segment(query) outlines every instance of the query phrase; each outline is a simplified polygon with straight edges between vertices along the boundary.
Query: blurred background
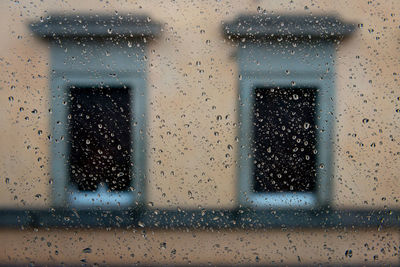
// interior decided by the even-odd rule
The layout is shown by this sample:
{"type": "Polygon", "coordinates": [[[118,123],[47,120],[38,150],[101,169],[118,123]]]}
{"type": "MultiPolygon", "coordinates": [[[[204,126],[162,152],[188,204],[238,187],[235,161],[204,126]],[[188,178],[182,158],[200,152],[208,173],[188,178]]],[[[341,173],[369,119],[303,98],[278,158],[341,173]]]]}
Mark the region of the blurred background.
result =
{"type": "MultiPolygon", "coordinates": [[[[22,1],[0,3],[0,123],[0,221],[0,263],[5,266],[131,265],[360,265],[399,265],[399,212],[400,184],[399,143],[400,95],[398,78],[400,53],[400,1],[271,1],[263,0],[223,1],[124,1],[114,0],[22,1]],[[267,200],[270,189],[240,189],[244,179],[251,185],[251,178],[242,177],[243,150],[258,139],[246,142],[241,127],[248,118],[242,108],[247,103],[240,92],[253,75],[241,76],[248,66],[246,50],[253,44],[275,45],[275,37],[263,39],[231,35],[225,28],[254,30],[251,24],[243,26],[237,18],[255,15],[267,17],[280,21],[280,15],[288,19],[334,16],[350,28],[331,41],[328,32],[317,40],[317,51],[326,44],[331,50],[316,68],[325,72],[324,63],[330,66],[332,103],[313,99],[315,114],[329,114],[323,118],[329,121],[329,162],[319,162],[318,156],[312,168],[323,164],[331,168],[324,179],[319,173],[310,178],[317,184],[298,191],[325,194],[320,187],[329,184],[329,195],[323,207],[316,204],[305,207],[301,205],[256,205],[241,194],[251,192],[267,200]],[[118,154],[121,149],[117,144],[104,145],[104,151],[115,145],[112,162],[106,157],[85,165],[83,159],[92,160],[94,156],[86,154],[97,150],[77,141],[93,138],[97,123],[80,122],[75,116],[98,117],[112,137],[116,135],[126,153],[118,154]],[[85,97],[62,86],[93,88],[85,97]],[[118,21],[119,16],[131,19],[126,26],[118,21]],[[57,136],[60,123],[68,136],[57,136]],[[87,107],[83,112],[73,110],[86,102],[87,107]],[[122,93],[113,95],[107,91],[117,87],[122,93]],[[98,87],[104,97],[94,98],[98,87]],[[75,175],[74,167],[87,173],[75,175]],[[123,90],[128,87],[134,88],[129,95],[123,90]],[[119,169],[128,169],[132,169],[120,175],[119,169]],[[109,186],[101,192],[100,184],[109,186]],[[104,178],[105,171],[113,178],[104,178]],[[90,168],[97,169],[93,177],[90,168]]],[[[309,62],[301,44],[315,40],[306,33],[288,41],[289,46],[281,48],[300,62],[309,62]]],[[[253,57],[260,58],[260,72],[269,59],[261,51],[253,57]]],[[[257,32],[271,27],[256,19],[257,32]]],[[[283,64],[293,62],[285,55],[281,55],[283,64]]],[[[312,30],[318,21],[306,19],[312,30]]],[[[313,125],[317,131],[322,119],[318,117],[313,125]]],[[[98,142],[103,144],[108,137],[101,133],[98,142]]],[[[282,189],[273,191],[295,193],[296,189],[282,189]]],[[[277,32],[285,26],[271,24],[277,32]]],[[[303,79],[293,74],[292,82],[303,79]]]]}

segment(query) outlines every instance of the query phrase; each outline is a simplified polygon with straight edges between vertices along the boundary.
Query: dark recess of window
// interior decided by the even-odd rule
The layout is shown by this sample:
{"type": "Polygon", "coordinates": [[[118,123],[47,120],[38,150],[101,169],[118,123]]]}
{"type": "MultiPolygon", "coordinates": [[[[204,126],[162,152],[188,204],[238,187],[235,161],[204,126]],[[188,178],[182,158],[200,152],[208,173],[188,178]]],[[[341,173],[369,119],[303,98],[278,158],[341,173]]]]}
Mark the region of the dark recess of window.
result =
{"type": "Polygon", "coordinates": [[[263,192],[314,191],[316,183],[316,120],[315,116],[316,106],[317,89],[313,88],[257,88],[254,90],[253,145],[254,160],[253,175],[254,179],[253,188],[255,192],[263,192]]]}
{"type": "Polygon", "coordinates": [[[69,169],[71,182],[77,186],[79,190],[86,191],[95,191],[100,183],[106,184],[108,188],[113,191],[120,191],[127,190],[131,185],[131,151],[132,145],[130,129],[131,114],[130,109],[130,91],[128,87],[114,88],[84,88],[72,87],[70,90],[69,115],[70,153],[69,152],[70,167],[69,169]]]}

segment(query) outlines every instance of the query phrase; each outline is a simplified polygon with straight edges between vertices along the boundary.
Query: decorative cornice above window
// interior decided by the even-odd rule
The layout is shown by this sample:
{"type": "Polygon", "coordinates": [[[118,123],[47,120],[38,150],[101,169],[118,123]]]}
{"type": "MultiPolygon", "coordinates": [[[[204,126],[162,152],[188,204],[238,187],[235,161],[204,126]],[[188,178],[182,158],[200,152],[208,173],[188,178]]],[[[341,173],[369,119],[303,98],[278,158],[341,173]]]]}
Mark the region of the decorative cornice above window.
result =
{"type": "Polygon", "coordinates": [[[352,33],[355,29],[355,25],[351,24],[345,23],[334,16],[294,15],[267,15],[258,14],[254,15],[243,15],[230,22],[226,23],[223,28],[225,34],[231,38],[253,38],[253,40],[260,39],[272,39],[285,37],[285,38],[330,39],[335,39],[343,37],[352,33]]]}
{"type": "Polygon", "coordinates": [[[122,37],[127,38],[150,37],[155,37],[161,32],[161,24],[152,21],[148,16],[142,15],[133,15],[129,14],[125,15],[88,15],[90,14],[70,15],[54,14],[31,24],[30,25],[31,30],[40,37],[48,39],[81,38],[88,37],[93,38],[122,37]]]}

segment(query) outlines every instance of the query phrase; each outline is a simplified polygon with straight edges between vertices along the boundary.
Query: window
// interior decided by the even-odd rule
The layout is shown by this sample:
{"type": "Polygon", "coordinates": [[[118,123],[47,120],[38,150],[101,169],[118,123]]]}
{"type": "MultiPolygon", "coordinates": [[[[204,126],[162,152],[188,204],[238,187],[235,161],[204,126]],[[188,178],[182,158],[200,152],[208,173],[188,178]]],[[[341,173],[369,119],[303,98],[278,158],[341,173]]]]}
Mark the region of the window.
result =
{"type": "Polygon", "coordinates": [[[70,87],[69,98],[68,126],[69,174],[71,186],[77,191],[86,192],[87,197],[78,199],[71,194],[71,201],[78,202],[82,205],[91,198],[98,199],[97,192],[102,191],[100,201],[104,201],[104,195],[113,196],[112,192],[117,192],[119,197],[113,197],[120,202],[131,199],[126,191],[130,190],[132,183],[132,168],[134,163],[131,157],[131,152],[134,148],[131,136],[131,130],[132,119],[130,107],[130,88],[126,87],[116,88],[105,87],[101,88],[84,88],[70,87]]]}
{"type": "Polygon", "coordinates": [[[130,206],[143,201],[144,179],[146,170],[145,145],[146,109],[146,41],[160,32],[160,26],[144,16],[104,16],[93,15],[60,16],[50,16],[44,21],[32,24],[31,28],[36,34],[49,40],[51,45],[51,63],[52,139],[52,156],[53,202],[54,206],[71,206],[81,208],[96,206],[106,208],[130,206]]]}
{"type": "Polygon", "coordinates": [[[316,184],[316,156],[317,150],[316,143],[315,104],[317,89],[311,88],[255,88],[254,92],[253,131],[253,142],[252,146],[253,156],[253,191],[258,192],[311,192],[315,190],[316,184]]]}
{"type": "Polygon", "coordinates": [[[271,207],[276,208],[310,208],[329,205],[330,191],[330,182],[332,174],[332,140],[334,140],[334,111],[335,103],[334,68],[335,46],[342,38],[353,30],[353,26],[341,22],[333,17],[318,17],[312,16],[302,17],[254,15],[256,16],[243,16],[230,23],[225,24],[224,30],[230,40],[239,40],[237,58],[240,70],[239,83],[239,123],[240,151],[238,168],[239,190],[239,200],[241,205],[259,208],[271,207]]]}

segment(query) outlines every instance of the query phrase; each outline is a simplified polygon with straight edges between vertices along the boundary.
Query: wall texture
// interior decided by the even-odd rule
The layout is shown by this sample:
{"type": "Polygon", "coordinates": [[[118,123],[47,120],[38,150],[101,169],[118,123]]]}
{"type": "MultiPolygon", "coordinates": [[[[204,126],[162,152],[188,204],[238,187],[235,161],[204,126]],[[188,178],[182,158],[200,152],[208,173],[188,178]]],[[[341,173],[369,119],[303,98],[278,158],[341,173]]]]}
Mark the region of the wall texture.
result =
{"type": "MultiPolygon", "coordinates": [[[[163,25],[161,37],[149,43],[148,58],[148,178],[146,196],[152,206],[160,208],[231,208],[237,206],[236,193],[237,128],[238,72],[235,56],[235,44],[225,39],[222,33],[222,22],[230,20],[243,13],[272,12],[276,14],[336,14],[345,21],[357,23],[359,27],[355,33],[338,46],[336,59],[337,91],[335,153],[333,185],[333,206],[337,208],[399,208],[400,189],[399,136],[400,107],[398,78],[400,51],[399,42],[400,2],[396,1],[239,1],[123,1],[72,0],[68,1],[1,1],[0,6],[0,148],[0,206],[10,208],[46,208],[51,206],[51,183],[49,146],[51,141],[49,82],[50,65],[48,44],[32,35],[28,28],[28,24],[52,13],[76,14],[81,13],[135,13],[146,14],[163,25]]],[[[69,262],[78,263],[85,258],[88,262],[129,263],[180,263],[281,263],[286,264],[322,262],[358,263],[363,262],[398,262],[397,252],[399,236],[397,230],[389,229],[384,231],[356,229],[247,231],[230,230],[222,231],[101,230],[14,230],[2,229],[1,236],[0,262],[69,262]],[[92,253],[81,253],[85,247],[91,247],[92,253]],[[352,249],[352,257],[345,251],[352,249]]]]}

